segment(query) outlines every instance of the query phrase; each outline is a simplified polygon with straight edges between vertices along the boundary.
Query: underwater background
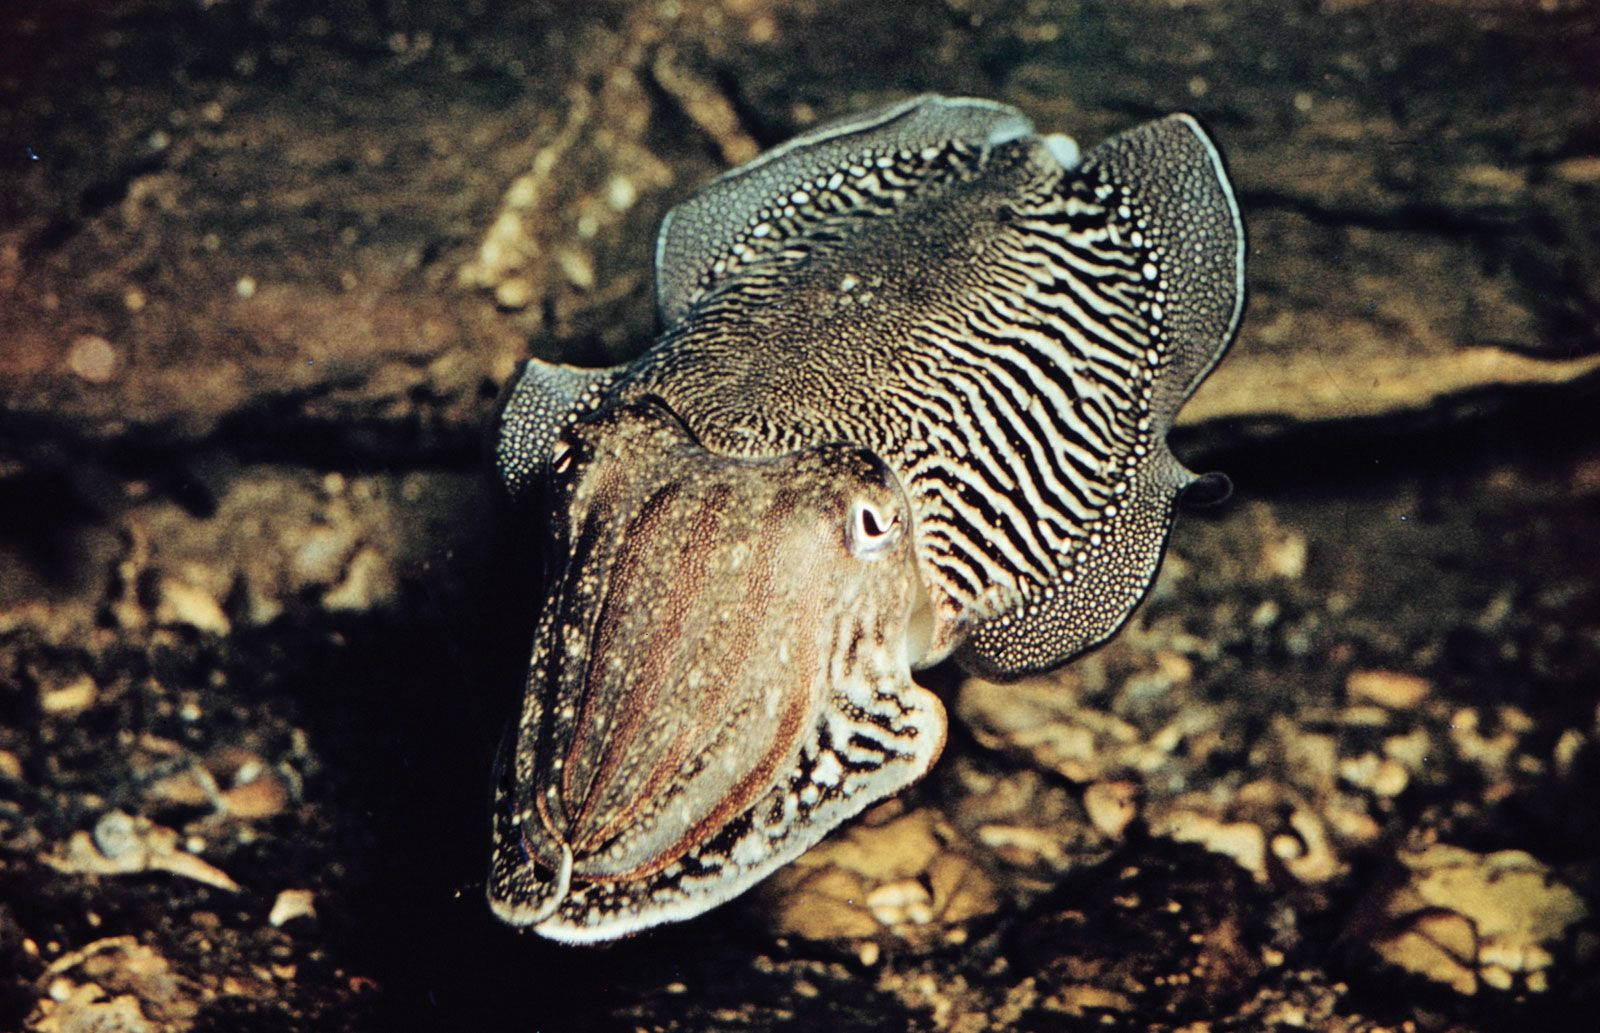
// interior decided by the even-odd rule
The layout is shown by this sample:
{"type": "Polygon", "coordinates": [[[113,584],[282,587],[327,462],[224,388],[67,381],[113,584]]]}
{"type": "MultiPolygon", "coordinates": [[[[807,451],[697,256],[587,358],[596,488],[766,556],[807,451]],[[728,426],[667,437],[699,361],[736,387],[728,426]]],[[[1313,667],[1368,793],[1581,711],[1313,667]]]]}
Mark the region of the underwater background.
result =
{"type": "Polygon", "coordinates": [[[1216,0],[859,2],[387,3],[376,0],[13,0],[0,6],[0,1030],[559,1030],[1592,1029],[1600,981],[1600,7],[1575,0],[1216,0]],[[1247,224],[1249,299],[1236,345],[1183,412],[1171,443],[1188,467],[1229,473],[1232,499],[1180,517],[1158,585],[1119,638],[1056,674],[1002,687],[942,666],[925,675],[952,713],[950,744],[933,772],[729,906],[607,948],[561,948],[500,926],[483,903],[492,762],[520,691],[539,567],[490,500],[483,445],[498,395],[522,356],[601,365],[634,357],[654,336],[651,260],[660,217],[704,180],[824,120],[925,91],[1000,99],[1084,145],[1173,110],[1196,114],[1225,155],[1247,224]]]}

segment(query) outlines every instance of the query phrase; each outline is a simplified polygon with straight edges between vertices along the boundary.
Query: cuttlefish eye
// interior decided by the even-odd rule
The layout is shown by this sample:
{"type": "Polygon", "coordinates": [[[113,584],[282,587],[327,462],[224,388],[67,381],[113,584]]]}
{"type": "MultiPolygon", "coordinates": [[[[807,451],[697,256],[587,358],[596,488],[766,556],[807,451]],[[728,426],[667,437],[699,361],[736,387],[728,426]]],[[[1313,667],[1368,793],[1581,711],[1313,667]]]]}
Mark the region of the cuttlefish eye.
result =
{"type": "Polygon", "coordinates": [[[571,469],[574,461],[573,448],[569,442],[561,440],[556,442],[552,449],[551,470],[555,475],[564,475],[571,469]]]}
{"type": "Polygon", "coordinates": [[[866,499],[859,499],[852,505],[847,525],[847,540],[851,553],[859,558],[866,559],[880,554],[898,542],[903,532],[902,516],[897,507],[880,505],[866,499]]]}

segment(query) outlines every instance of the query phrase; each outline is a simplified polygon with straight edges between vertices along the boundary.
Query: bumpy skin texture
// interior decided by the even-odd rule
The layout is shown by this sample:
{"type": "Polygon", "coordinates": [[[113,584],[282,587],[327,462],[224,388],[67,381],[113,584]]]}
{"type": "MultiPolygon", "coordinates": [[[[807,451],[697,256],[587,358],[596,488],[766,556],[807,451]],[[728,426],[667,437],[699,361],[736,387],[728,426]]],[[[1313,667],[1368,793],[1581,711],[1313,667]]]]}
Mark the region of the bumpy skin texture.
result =
{"type": "Polygon", "coordinates": [[[946,727],[939,703],[909,673],[954,652],[966,667],[1000,678],[1055,667],[1114,633],[1148,589],[1163,550],[1177,493],[1194,479],[1167,450],[1164,437],[1179,407],[1227,348],[1241,311],[1244,243],[1237,210],[1218,155],[1199,126],[1181,114],[1135,128],[1083,153],[1064,136],[1039,137],[1019,111],[992,102],[922,97],[819,128],[716,180],[668,215],[656,251],[662,338],[632,366],[592,371],[531,361],[508,394],[495,455],[507,493],[549,521],[557,564],[535,642],[524,709],[498,791],[489,901],[502,918],[558,939],[593,942],[696,914],[740,892],[867,805],[920,778],[937,756],[946,727]]]}

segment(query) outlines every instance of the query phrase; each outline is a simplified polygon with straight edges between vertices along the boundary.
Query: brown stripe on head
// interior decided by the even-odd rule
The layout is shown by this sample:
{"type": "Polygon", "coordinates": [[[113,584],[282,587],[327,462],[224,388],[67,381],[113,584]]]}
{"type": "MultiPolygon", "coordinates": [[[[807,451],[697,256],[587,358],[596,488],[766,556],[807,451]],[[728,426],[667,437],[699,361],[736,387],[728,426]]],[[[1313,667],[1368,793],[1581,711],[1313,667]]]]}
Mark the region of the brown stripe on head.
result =
{"type": "MultiPolygon", "coordinates": [[[[583,795],[583,805],[572,826],[581,829],[596,807],[597,788],[609,777],[615,777],[637,736],[646,731],[645,719],[653,710],[668,679],[692,600],[704,591],[708,555],[714,548],[730,494],[728,486],[714,483],[702,498],[682,499],[682,484],[671,484],[654,495],[624,532],[613,580],[604,602],[585,681],[603,681],[611,664],[629,667],[633,691],[628,694],[629,704],[610,717],[608,732],[580,719],[579,734],[567,753],[580,757],[587,744],[580,737],[590,733],[606,735],[602,756],[583,795]],[[619,596],[625,599],[631,594],[653,595],[661,600],[646,635],[623,641],[621,621],[614,611],[619,596]],[[681,525],[684,531],[681,548],[663,548],[674,543],[681,525]]],[[[639,794],[645,800],[681,762],[688,751],[681,732],[656,762],[654,774],[639,794]]],[[[573,845],[579,852],[599,846],[633,815],[627,810],[617,810],[611,819],[589,828],[573,845]]],[[[586,711],[597,695],[588,694],[585,699],[586,711]]]]}
{"type": "MultiPolygon", "coordinates": [[[[583,763],[583,752],[601,736],[604,740],[580,812],[568,829],[579,856],[600,854],[615,839],[646,821],[681,830],[680,836],[663,836],[649,856],[625,872],[587,870],[592,878],[631,878],[662,869],[690,847],[699,829],[720,824],[752,802],[790,752],[810,703],[809,680],[797,691],[772,685],[771,667],[769,622],[785,573],[780,567],[794,543],[771,529],[788,521],[802,500],[798,492],[769,482],[774,471],[763,469],[756,479],[733,463],[718,459],[712,476],[700,471],[690,478],[671,514],[632,522],[622,545],[590,664],[587,702],[606,696],[618,716],[607,728],[586,720],[568,751],[568,771],[583,763]],[[741,776],[713,794],[694,793],[693,784],[737,736],[767,745],[764,754],[739,760],[741,776]],[[766,694],[778,694],[777,721],[753,740],[742,720],[763,707],[766,694]]],[[[787,628],[804,622],[804,615],[790,612],[781,619],[787,628]]]]}

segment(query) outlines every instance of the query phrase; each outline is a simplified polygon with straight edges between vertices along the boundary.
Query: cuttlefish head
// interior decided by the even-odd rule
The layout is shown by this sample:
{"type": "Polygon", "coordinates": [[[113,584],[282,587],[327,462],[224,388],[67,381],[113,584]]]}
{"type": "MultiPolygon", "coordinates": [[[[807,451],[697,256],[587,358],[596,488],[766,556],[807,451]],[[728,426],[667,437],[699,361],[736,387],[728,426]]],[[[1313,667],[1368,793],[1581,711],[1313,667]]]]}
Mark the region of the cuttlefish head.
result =
{"type": "Polygon", "coordinates": [[[546,509],[555,529],[557,558],[536,634],[523,711],[499,778],[489,899],[499,917],[561,941],[597,941],[698,914],[747,888],[869,804],[915,781],[930,766],[944,741],[945,715],[937,699],[910,680],[909,663],[926,649],[926,598],[911,552],[911,511],[897,479],[879,459],[857,446],[825,445],[766,460],[713,455],[664,407],[648,399],[577,423],[554,444],[546,509]]]}

